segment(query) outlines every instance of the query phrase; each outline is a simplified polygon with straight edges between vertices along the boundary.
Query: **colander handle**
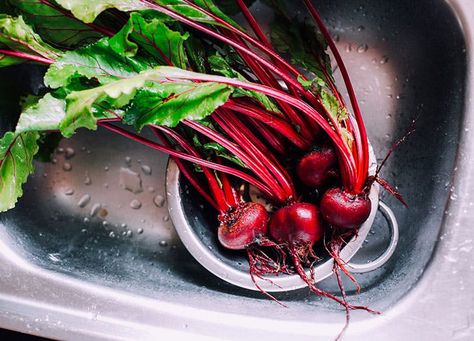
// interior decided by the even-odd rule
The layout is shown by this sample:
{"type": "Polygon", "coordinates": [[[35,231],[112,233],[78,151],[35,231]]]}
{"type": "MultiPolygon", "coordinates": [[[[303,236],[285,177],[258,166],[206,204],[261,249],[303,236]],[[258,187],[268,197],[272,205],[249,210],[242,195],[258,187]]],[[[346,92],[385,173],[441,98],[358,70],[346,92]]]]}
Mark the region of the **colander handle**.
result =
{"type": "Polygon", "coordinates": [[[394,252],[396,248],[398,241],[399,237],[399,233],[398,224],[395,216],[392,210],[383,202],[379,200],[379,204],[378,208],[383,214],[387,220],[391,231],[391,238],[390,243],[388,247],[383,254],[374,260],[364,264],[360,264],[349,262],[346,266],[350,271],[358,273],[363,273],[372,271],[382,266],[390,259],[394,252]]]}

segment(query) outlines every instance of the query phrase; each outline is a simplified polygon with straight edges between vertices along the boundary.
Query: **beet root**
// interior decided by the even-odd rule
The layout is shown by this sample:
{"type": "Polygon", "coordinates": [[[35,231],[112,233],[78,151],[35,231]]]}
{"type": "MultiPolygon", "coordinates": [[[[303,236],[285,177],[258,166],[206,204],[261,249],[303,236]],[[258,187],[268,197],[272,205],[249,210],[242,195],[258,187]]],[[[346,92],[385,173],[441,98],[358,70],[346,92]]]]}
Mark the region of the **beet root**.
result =
{"type": "Polygon", "coordinates": [[[221,244],[228,249],[239,250],[245,249],[250,245],[256,242],[259,238],[267,233],[268,227],[268,213],[262,204],[250,202],[241,204],[236,207],[231,209],[227,212],[219,217],[220,223],[218,230],[218,238],[221,244]]]}
{"type": "Polygon", "coordinates": [[[308,245],[311,247],[322,238],[324,231],[321,222],[319,210],[315,204],[297,202],[281,208],[274,213],[270,221],[269,228],[270,236],[278,243],[293,245],[308,245]]]}
{"type": "Polygon", "coordinates": [[[296,170],[298,177],[303,184],[311,188],[317,188],[325,185],[328,181],[335,173],[334,169],[337,165],[337,157],[334,149],[329,146],[323,146],[318,149],[311,152],[302,157],[298,163],[296,170]]]}
{"type": "Polygon", "coordinates": [[[321,199],[320,205],[321,213],[325,221],[336,227],[345,228],[354,228],[359,226],[366,221],[370,214],[371,208],[371,202],[366,194],[361,194],[357,195],[349,193],[340,188],[332,188],[324,193],[321,199]]]}

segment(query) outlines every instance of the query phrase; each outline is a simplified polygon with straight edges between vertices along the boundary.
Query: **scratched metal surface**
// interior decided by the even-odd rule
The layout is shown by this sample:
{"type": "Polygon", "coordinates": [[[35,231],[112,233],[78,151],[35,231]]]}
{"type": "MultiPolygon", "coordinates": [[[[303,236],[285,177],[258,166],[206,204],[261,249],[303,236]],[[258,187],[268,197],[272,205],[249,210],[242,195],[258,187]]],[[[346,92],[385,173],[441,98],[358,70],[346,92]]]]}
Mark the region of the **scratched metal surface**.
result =
{"type": "MultiPolygon", "coordinates": [[[[154,339],[158,337],[178,337],[239,339],[243,336],[281,339],[296,336],[306,339],[335,336],[342,325],[344,315],[337,306],[301,290],[277,295],[290,309],[284,309],[256,293],[234,287],[209,274],[195,262],[179,242],[160,196],[164,196],[166,157],[105,132],[80,132],[70,141],[62,141],[55,164],[39,164],[18,207],[0,218],[0,327],[61,339],[154,339]]],[[[381,269],[358,277],[363,289],[360,295],[351,294],[350,301],[363,303],[386,312],[379,318],[356,312],[347,336],[349,340],[369,340],[411,338],[438,340],[470,338],[473,300],[472,247],[474,238],[472,210],[474,190],[473,172],[474,162],[472,63],[474,4],[469,0],[431,1],[325,1],[317,1],[337,40],[355,83],[374,149],[379,158],[385,154],[394,140],[405,132],[412,118],[420,114],[417,132],[399,148],[385,169],[384,176],[403,192],[410,205],[408,211],[389,197],[383,197],[395,211],[400,223],[400,244],[392,260],[381,269]]],[[[20,92],[37,88],[42,70],[18,68],[0,71],[0,130],[10,129],[20,92]]],[[[378,219],[366,245],[357,256],[360,261],[376,256],[387,242],[383,220],[378,219]]],[[[337,290],[331,278],[321,283],[326,290],[337,290]]],[[[258,7],[260,18],[269,17],[268,9],[258,7]]]]}

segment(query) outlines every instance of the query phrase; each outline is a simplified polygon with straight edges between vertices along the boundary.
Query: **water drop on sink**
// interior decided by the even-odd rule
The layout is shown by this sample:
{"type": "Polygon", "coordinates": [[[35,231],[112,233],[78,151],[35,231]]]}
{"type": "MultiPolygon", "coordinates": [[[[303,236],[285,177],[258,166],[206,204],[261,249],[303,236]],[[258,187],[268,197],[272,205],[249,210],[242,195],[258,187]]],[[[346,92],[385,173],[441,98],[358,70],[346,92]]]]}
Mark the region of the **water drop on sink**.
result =
{"type": "Polygon", "coordinates": [[[349,51],[350,53],[352,49],[351,44],[347,44],[345,47],[345,52],[349,53],[349,51]]]}
{"type": "Polygon", "coordinates": [[[87,175],[86,176],[84,180],[84,184],[87,185],[91,185],[92,181],[90,177],[87,175]]]}
{"type": "Polygon", "coordinates": [[[129,230],[126,232],[126,236],[130,238],[131,236],[132,238],[133,232],[130,230],[129,230]]]}
{"type": "Polygon", "coordinates": [[[95,203],[92,207],[90,212],[90,216],[93,217],[97,215],[97,214],[100,210],[102,208],[100,203],[95,203]]]}
{"type": "Polygon", "coordinates": [[[141,192],[143,191],[142,186],[142,182],[141,178],[139,174],[127,168],[122,167],[121,169],[120,167],[120,177],[119,182],[121,187],[131,192],[136,194],[141,192]]]}
{"type": "Polygon", "coordinates": [[[66,195],[70,196],[74,194],[74,189],[70,188],[67,188],[64,193],[66,195]]]}
{"type": "Polygon", "coordinates": [[[158,207],[163,207],[165,202],[165,198],[161,195],[156,195],[153,200],[154,204],[158,207]]]}
{"type": "Polygon", "coordinates": [[[104,220],[102,223],[103,227],[107,227],[108,225],[108,221],[104,220]]]}
{"type": "Polygon", "coordinates": [[[82,196],[78,202],[78,206],[82,208],[84,208],[90,202],[91,198],[92,197],[88,194],[86,194],[82,196]]]}
{"type": "Polygon", "coordinates": [[[148,190],[150,193],[154,193],[155,192],[155,188],[153,186],[149,186],[148,189],[148,190]]]}
{"type": "Polygon", "coordinates": [[[167,241],[163,240],[162,239],[159,243],[160,246],[162,247],[166,247],[168,245],[167,241]]]}
{"type": "Polygon", "coordinates": [[[58,148],[57,148],[56,152],[57,154],[61,154],[64,153],[64,148],[60,148],[62,147],[58,148]]]}
{"type": "Polygon", "coordinates": [[[139,200],[135,199],[130,202],[130,207],[134,209],[140,209],[142,205],[142,204],[139,200]]]}
{"type": "Polygon", "coordinates": [[[141,165],[141,168],[144,174],[146,175],[150,175],[152,174],[152,170],[150,166],[146,165],[141,165]]]}
{"type": "Polygon", "coordinates": [[[168,222],[170,218],[169,215],[165,215],[164,217],[163,215],[163,220],[164,222],[168,222]]]}
{"type": "Polygon", "coordinates": [[[357,50],[358,53],[363,53],[367,51],[368,50],[368,46],[367,44],[363,44],[359,46],[357,50]]]}
{"type": "Polygon", "coordinates": [[[383,56],[381,60],[380,59],[380,64],[382,64],[382,65],[387,63],[389,59],[387,56],[383,56]]]}
{"type": "Polygon", "coordinates": [[[366,29],[365,28],[362,24],[361,26],[359,26],[357,30],[360,32],[366,29]]]}
{"type": "Polygon", "coordinates": [[[104,171],[108,172],[110,168],[108,167],[110,166],[105,166],[104,169],[104,171]]]}
{"type": "Polygon", "coordinates": [[[132,160],[130,156],[126,156],[125,158],[125,162],[129,167],[131,164],[132,160]]]}
{"type": "Polygon", "coordinates": [[[63,165],[63,167],[62,167],[64,171],[70,171],[72,170],[72,166],[69,162],[65,162],[63,165]]]}
{"type": "Polygon", "coordinates": [[[69,147],[65,149],[65,157],[66,159],[70,159],[74,157],[75,155],[75,150],[72,148],[69,147]]]}
{"type": "Polygon", "coordinates": [[[109,233],[109,237],[114,238],[116,235],[114,231],[112,231],[109,233]]]}
{"type": "Polygon", "coordinates": [[[120,226],[125,229],[126,227],[127,229],[127,224],[124,223],[123,222],[120,226]]]}
{"type": "Polygon", "coordinates": [[[144,232],[143,228],[138,228],[137,231],[138,234],[142,234],[144,232]]]}

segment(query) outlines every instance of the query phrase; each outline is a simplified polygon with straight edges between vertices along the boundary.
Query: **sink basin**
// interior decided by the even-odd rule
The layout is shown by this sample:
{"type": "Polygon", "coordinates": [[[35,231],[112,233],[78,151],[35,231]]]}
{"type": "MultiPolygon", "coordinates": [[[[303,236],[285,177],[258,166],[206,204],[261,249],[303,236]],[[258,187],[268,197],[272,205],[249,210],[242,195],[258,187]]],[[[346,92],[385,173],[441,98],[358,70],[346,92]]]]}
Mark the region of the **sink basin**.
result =
{"type": "MultiPolygon", "coordinates": [[[[97,133],[81,131],[70,140],[62,140],[51,163],[37,163],[35,174],[25,188],[25,194],[15,209],[0,216],[0,327],[60,339],[149,339],[178,337],[239,339],[243,336],[281,339],[296,335],[302,338],[335,337],[343,324],[344,315],[340,307],[303,289],[276,295],[289,309],[282,308],[258,293],[234,287],[204,270],[187,252],[178,239],[168,215],[164,185],[167,157],[105,131],[97,133]]],[[[337,1],[317,1],[318,7],[330,26],[353,80],[376,155],[382,159],[396,140],[403,137],[416,117],[416,130],[407,141],[398,147],[382,172],[382,176],[397,187],[409,204],[409,210],[385,193],[381,198],[395,211],[400,229],[400,238],[397,250],[391,260],[379,270],[355,276],[363,289],[359,295],[347,281],[350,301],[383,311],[382,317],[355,311],[346,337],[350,340],[369,340],[411,338],[437,340],[470,338],[474,277],[470,275],[474,232],[469,228],[474,222],[471,212],[474,204],[474,135],[471,59],[474,27],[474,5],[471,0],[427,1],[337,1]]],[[[0,71],[0,132],[12,128],[19,98],[25,92],[38,91],[43,69],[23,66],[0,71]]],[[[380,214],[365,245],[353,260],[363,262],[378,257],[388,242],[388,228],[380,214]]],[[[337,292],[336,280],[332,277],[321,282],[322,289],[337,292]]],[[[269,9],[257,3],[257,14],[266,18],[269,9]]]]}

